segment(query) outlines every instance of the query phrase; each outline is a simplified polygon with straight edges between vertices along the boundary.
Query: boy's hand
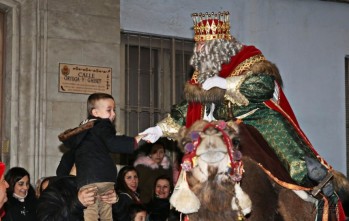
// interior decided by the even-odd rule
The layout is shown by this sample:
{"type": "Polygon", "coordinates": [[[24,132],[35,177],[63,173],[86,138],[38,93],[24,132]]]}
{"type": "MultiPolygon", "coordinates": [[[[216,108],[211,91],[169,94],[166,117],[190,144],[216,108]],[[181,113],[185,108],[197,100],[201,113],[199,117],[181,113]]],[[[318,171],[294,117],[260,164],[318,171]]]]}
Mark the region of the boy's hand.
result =
{"type": "Polygon", "coordinates": [[[135,136],[136,142],[139,143],[141,139],[146,135],[142,134],[137,134],[139,135],[135,136]]]}

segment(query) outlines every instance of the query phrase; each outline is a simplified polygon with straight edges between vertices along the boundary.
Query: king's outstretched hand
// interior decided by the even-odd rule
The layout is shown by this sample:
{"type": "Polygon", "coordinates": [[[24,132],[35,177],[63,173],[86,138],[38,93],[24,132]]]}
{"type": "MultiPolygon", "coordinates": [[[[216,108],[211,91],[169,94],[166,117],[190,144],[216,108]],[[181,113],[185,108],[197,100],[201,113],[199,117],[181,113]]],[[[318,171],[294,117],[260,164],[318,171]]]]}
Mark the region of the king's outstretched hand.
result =
{"type": "Polygon", "coordinates": [[[155,126],[147,129],[140,133],[138,134],[140,135],[144,135],[142,139],[148,142],[153,143],[157,141],[163,134],[163,133],[160,127],[159,126],[155,126]]]}

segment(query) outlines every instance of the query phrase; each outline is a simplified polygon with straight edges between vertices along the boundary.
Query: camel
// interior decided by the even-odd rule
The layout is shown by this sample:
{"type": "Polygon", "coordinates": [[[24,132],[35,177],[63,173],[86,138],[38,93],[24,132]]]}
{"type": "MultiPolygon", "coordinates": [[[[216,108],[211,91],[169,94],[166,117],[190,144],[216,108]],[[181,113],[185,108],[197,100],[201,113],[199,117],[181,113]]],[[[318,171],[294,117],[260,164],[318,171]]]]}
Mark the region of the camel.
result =
{"type": "MultiPolygon", "coordinates": [[[[275,168],[276,158],[263,147],[256,146],[264,142],[260,134],[242,123],[218,121],[210,123],[204,120],[199,120],[189,128],[182,127],[178,135],[178,143],[181,149],[187,153],[183,160],[181,175],[170,201],[177,210],[186,214],[190,221],[239,220],[257,221],[280,220],[292,221],[309,220],[336,220],[336,210],[330,206],[330,210],[320,214],[317,206],[320,200],[309,194],[310,189],[300,187],[293,183],[286,171],[281,168],[275,168]],[[256,148],[261,150],[259,154],[256,148]],[[254,145],[252,149],[248,147],[254,145]],[[278,175],[277,179],[274,174],[278,175]]],[[[343,175],[341,181],[348,182],[343,175]]]]}

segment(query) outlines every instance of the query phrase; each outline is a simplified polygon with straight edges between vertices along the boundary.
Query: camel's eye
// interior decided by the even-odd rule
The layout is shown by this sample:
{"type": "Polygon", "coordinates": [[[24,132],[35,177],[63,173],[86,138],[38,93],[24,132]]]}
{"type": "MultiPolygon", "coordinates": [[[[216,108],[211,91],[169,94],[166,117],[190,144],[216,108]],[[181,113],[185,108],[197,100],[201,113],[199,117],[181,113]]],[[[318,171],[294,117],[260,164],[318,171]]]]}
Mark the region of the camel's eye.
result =
{"type": "Polygon", "coordinates": [[[232,141],[233,146],[236,147],[240,144],[240,142],[239,138],[233,138],[232,141]]]}

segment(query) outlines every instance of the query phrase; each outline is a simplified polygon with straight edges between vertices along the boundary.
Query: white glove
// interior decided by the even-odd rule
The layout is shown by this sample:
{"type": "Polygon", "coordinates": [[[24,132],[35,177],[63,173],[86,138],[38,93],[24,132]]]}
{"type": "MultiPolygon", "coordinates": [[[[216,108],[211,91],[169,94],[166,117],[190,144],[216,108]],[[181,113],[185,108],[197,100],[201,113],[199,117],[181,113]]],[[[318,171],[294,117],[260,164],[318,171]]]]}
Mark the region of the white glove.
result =
{"type": "Polygon", "coordinates": [[[163,134],[163,133],[160,127],[158,126],[154,126],[156,127],[151,127],[140,133],[138,134],[141,135],[145,135],[143,138],[142,136],[142,140],[153,143],[157,141],[163,134]]]}
{"type": "Polygon", "coordinates": [[[208,90],[214,87],[218,87],[222,89],[227,89],[227,83],[226,79],[223,78],[215,75],[215,76],[212,77],[205,80],[206,81],[202,84],[202,88],[205,90],[208,90]]]}

